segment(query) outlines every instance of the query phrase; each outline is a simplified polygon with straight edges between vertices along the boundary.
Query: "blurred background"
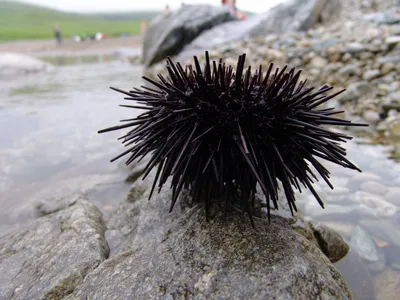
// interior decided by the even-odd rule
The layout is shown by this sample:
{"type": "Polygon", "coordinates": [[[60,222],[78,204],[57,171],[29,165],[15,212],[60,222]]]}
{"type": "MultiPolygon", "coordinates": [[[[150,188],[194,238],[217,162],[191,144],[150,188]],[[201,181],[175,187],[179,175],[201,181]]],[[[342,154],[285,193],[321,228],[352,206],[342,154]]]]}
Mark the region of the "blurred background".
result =
{"type": "Polygon", "coordinates": [[[329,166],[332,170],[332,181],[336,188],[332,191],[320,184],[316,187],[326,204],[326,209],[322,211],[308,191],[298,196],[299,207],[309,219],[317,220],[338,231],[351,246],[352,252],[337,265],[352,289],[355,299],[395,299],[400,289],[400,77],[400,21],[399,0],[283,1],[152,0],[148,1],[42,0],[20,1],[0,1],[0,236],[43,214],[42,208],[57,203],[69,203],[78,197],[84,197],[95,203],[107,218],[126,197],[131,185],[132,169],[122,161],[110,164],[109,160],[119,153],[123,147],[116,141],[120,133],[97,134],[98,130],[114,125],[121,119],[132,118],[141,112],[119,107],[124,98],[111,90],[110,86],[126,90],[142,85],[141,76],[145,73],[151,76],[163,70],[165,57],[169,55],[186,63],[193,54],[200,55],[209,48],[212,57],[223,57],[230,64],[236,64],[237,55],[245,52],[252,67],[272,62],[306,69],[305,74],[317,85],[326,83],[349,89],[341,98],[333,101],[332,105],[347,110],[345,117],[370,124],[370,128],[344,131],[357,137],[346,145],[350,159],[363,170],[361,174],[329,166]]]}

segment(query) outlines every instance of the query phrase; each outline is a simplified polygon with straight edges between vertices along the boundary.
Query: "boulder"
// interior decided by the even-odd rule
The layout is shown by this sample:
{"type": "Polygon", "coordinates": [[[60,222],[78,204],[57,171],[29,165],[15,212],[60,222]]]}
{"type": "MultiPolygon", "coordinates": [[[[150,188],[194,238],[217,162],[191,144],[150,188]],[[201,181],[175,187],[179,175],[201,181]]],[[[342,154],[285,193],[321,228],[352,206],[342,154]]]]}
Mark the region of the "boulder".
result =
{"type": "Polygon", "coordinates": [[[111,251],[111,257],[104,262],[95,270],[86,276],[85,281],[66,299],[177,299],[306,299],[351,299],[351,295],[341,275],[316,245],[292,228],[299,226],[300,221],[283,217],[285,213],[281,211],[272,217],[272,223],[268,225],[265,219],[257,218],[253,229],[247,216],[232,210],[224,220],[223,204],[213,203],[208,222],[202,204],[187,206],[184,194],[172,213],[167,213],[172,192],[165,191],[148,201],[149,191],[144,183],[140,182],[134,185],[127,199],[109,221],[106,235],[111,251]]]}
{"type": "Polygon", "coordinates": [[[19,229],[0,238],[0,299],[61,299],[72,292],[78,285],[82,283],[85,276],[107,258],[109,250],[104,237],[105,228],[100,211],[92,204],[84,200],[78,200],[69,207],[47,216],[42,217],[19,229]]]}
{"type": "MultiPolygon", "coordinates": [[[[0,299],[165,299],[178,298],[213,299],[351,299],[351,294],[344,280],[326,256],[330,256],[332,262],[340,259],[347,251],[343,239],[333,236],[328,229],[305,221],[300,213],[293,218],[283,200],[279,211],[274,211],[270,225],[260,211],[253,228],[247,216],[232,208],[225,220],[223,201],[212,203],[208,222],[203,204],[191,204],[184,193],[173,211],[168,213],[171,191],[166,189],[148,201],[153,175],[151,174],[143,181],[139,180],[134,183],[126,199],[115,212],[108,216],[106,230],[101,214],[94,205],[83,199],[72,200],[65,206],[40,207],[43,216],[16,230],[0,237],[0,299]],[[337,244],[339,251],[332,249],[337,244]]],[[[261,202],[261,196],[257,192],[256,201],[261,202]]]]}
{"type": "Polygon", "coordinates": [[[149,66],[165,58],[170,55],[175,55],[179,53],[185,45],[189,43],[202,32],[217,25],[233,19],[227,8],[221,7],[216,7],[209,5],[185,5],[177,11],[160,14],[151,23],[146,31],[143,42],[143,58],[145,66],[149,66]]]}
{"type": "Polygon", "coordinates": [[[250,38],[272,34],[276,34],[280,35],[292,31],[305,31],[319,23],[323,24],[335,18],[341,10],[341,2],[338,0],[290,0],[273,8],[267,12],[249,17],[246,21],[233,21],[217,26],[203,33],[186,46],[177,59],[183,62],[192,56],[203,53],[205,50],[209,50],[225,44],[242,40],[246,38],[250,38]]]}
{"type": "Polygon", "coordinates": [[[46,70],[51,68],[50,64],[32,57],[25,55],[18,54],[12,53],[0,53],[0,77],[6,77],[15,75],[19,75],[29,73],[34,73],[46,70]]]}

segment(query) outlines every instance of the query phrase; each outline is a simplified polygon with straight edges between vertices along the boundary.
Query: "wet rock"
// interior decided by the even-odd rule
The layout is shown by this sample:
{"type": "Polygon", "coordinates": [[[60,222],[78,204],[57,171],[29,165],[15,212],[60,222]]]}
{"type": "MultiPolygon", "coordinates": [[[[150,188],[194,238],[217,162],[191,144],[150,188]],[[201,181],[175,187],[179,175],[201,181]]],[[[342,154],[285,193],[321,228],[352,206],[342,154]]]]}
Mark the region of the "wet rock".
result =
{"type": "Polygon", "coordinates": [[[349,250],[349,246],[347,244],[339,234],[330,228],[324,225],[313,222],[311,222],[311,227],[313,231],[315,237],[319,245],[323,252],[329,259],[333,264],[341,259],[347,254],[349,250]]]}
{"type": "Polygon", "coordinates": [[[108,247],[104,237],[105,226],[100,212],[95,206],[84,200],[78,200],[76,203],[65,209],[38,219],[12,233],[0,237],[0,299],[60,299],[73,292],[76,287],[83,282],[85,276],[108,257],[108,247]]]}
{"type": "MultiPolygon", "coordinates": [[[[114,297],[121,299],[138,298],[167,298],[186,297],[200,299],[225,299],[240,298],[246,299],[280,297],[297,299],[314,297],[346,299],[351,297],[340,275],[317,247],[303,236],[292,229],[292,221],[279,216],[272,215],[272,222],[269,226],[265,219],[255,218],[255,229],[252,228],[247,217],[234,210],[230,211],[225,221],[222,204],[213,203],[210,210],[210,221],[206,221],[203,204],[188,205],[184,195],[178,202],[173,212],[167,213],[172,192],[166,191],[154,196],[150,201],[147,200],[149,191],[147,190],[140,196],[136,193],[132,199],[121,204],[121,208],[111,217],[110,226],[124,238],[111,245],[118,248],[114,255],[85,277],[85,283],[66,299],[87,298],[107,299],[114,297]]],[[[141,188],[145,187],[147,183],[142,184],[141,188]]]]}
{"type": "Polygon", "coordinates": [[[400,247],[400,221],[394,218],[390,219],[376,220],[360,220],[359,223],[370,233],[378,238],[400,247]]]}
{"type": "Polygon", "coordinates": [[[395,271],[388,267],[385,271],[378,275],[374,283],[374,286],[376,295],[376,299],[397,299],[400,294],[400,272],[395,271]]]}
{"type": "Polygon", "coordinates": [[[332,229],[340,234],[341,236],[350,237],[355,225],[349,222],[344,222],[326,221],[321,221],[320,224],[322,224],[332,229]]]}
{"type": "Polygon", "coordinates": [[[226,21],[232,20],[229,10],[223,7],[216,7],[208,5],[186,5],[174,12],[161,14],[153,20],[146,31],[143,43],[143,58],[145,66],[150,66],[164,59],[168,56],[178,54],[182,49],[202,32],[226,21]]]}
{"type": "Polygon", "coordinates": [[[365,229],[360,226],[354,228],[352,236],[350,240],[350,245],[358,254],[364,261],[368,262],[368,268],[372,271],[382,271],[385,266],[385,257],[383,253],[373,240],[365,229]]]}
{"type": "Polygon", "coordinates": [[[375,298],[373,279],[371,275],[364,262],[354,250],[350,249],[349,253],[341,260],[335,264],[336,267],[340,272],[346,281],[349,286],[352,293],[353,299],[358,300],[375,300],[380,298],[375,298]]]}
{"type": "Polygon", "coordinates": [[[215,27],[203,33],[190,43],[177,58],[178,61],[183,62],[194,55],[202,54],[206,50],[210,50],[234,42],[241,41],[244,39],[266,36],[270,34],[276,34],[280,35],[284,33],[296,31],[306,31],[318,22],[322,24],[331,20],[341,11],[341,1],[337,0],[291,0],[279,5],[264,13],[252,16],[243,21],[232,21],[215,27]]]}
{"type": "Polygon", "coordinates": [[[35,58],[20,54],[12,53],[0,53],[0,78],[4,77],[20,75],[30,73],[35,73],[51,69],[52,67],[51,65],[45,62],[35,58]]]}

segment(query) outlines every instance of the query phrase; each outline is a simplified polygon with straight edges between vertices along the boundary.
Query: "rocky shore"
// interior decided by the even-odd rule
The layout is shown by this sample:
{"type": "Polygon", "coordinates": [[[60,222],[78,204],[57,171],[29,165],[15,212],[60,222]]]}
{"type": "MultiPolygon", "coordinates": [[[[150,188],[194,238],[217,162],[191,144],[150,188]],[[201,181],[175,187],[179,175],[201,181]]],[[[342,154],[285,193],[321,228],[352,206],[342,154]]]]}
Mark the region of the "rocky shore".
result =
{"type": "MultiPolygon", "coordinates": [[[[327,205],[323,211],[309,193],[297,194],[300,212],[292,217],[287,207],[273,213],[272,224],[267,224],[265,217],[256,219],[256,227],[252,228],[247,218],[233,209],[226,221],[217,205],[213,205],[209,223],[205,219],[204,208],[199,204],[192,206],[183,195],[173,213],[167,213],[171,195],[168,189],[148,201],[152,176],[143,181],[138,179],[143,166],[139,164],[132,169],[130,193],[105,217],[94,204],[84,197],[69,197],[67,201],[39,200],[33,208],[39,217],[0,236],[0,299],[129,299],[211,299],[395,299],[400,291],[400,167],[382,156],[383,151],[361,146],[352,141],[346,147],[351,159],[362,165],[363,173],[352,172],[329,164],[334,191],[319,182],[315,188],[327,205]]],[[[390,0],[341,1],[301,0],[304,6],[284,16],[282,6],[251,21],[232,40],[228,34],[222,43],[218,36],[207,44],[198,42],[218,33],[225,33],[241,26],[239,21],[232,21],[222,9],[217,11],[204,27],[196,19],[196,38],[181,39],[176,37],[178,31],[184,32],[193,30],[193,26],[181,26],[159,17],[157,22],[170,29],[174,34],[155,35],[172,43],[152,42],[164,51],[161,56],[152,51],[145,61],[158,60],[174,47],[170,54],[184,64],[193,62],[187,58],[194,54],[204,61],[204,50],[209,50],[212,59],[223,58],[226,64],[235,65],[238,54],[247,53],[247,65],[255,69],[260,65],[267,66],[272,62],[277,66],[286,66],[302,70],[302,76],[317,88],[325,84],[348,90],[329,105],[346,110],[346,118],[369,123],[370,127],[352,133],[368,138],[355,140],[363,143],[384,142],[394,147],[400,143],[400,10],[398,1],[390,0]],[[278,21],[276,32],[253,33],[269,18],[278,21]],[[178,48],[171,46],[175,41],[181,43],[178,48]]],[[[165,72],[165,61],[148,67],[145,75],[152,76],[165,72]]],[[[296,8],[295,1],[289,1],[289,6],[296,8]]],[[[205,16],[210,8],[204,8],[205,16]]]]}

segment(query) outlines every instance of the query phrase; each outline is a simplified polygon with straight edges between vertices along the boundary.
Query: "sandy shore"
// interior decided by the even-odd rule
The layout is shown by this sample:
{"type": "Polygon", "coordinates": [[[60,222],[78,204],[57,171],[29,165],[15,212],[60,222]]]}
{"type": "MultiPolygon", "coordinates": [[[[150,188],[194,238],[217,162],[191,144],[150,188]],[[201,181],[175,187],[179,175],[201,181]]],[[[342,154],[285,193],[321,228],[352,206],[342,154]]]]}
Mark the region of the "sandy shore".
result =
{"type": "Polygon", "coordinates": [[[78,43],[71,40],[64,40],[63,45],[57,45],[55,40],[38,40],[20,41],[0,43],[0,52],[6,52],[21,53],[35,55],[58,55],[79,54],[99,52],[105,52],[121,48],[141,48],[142,36],[133,36],[131,37],[123,37],[109,38],[99,41],[86,41],[78,43]]]}

